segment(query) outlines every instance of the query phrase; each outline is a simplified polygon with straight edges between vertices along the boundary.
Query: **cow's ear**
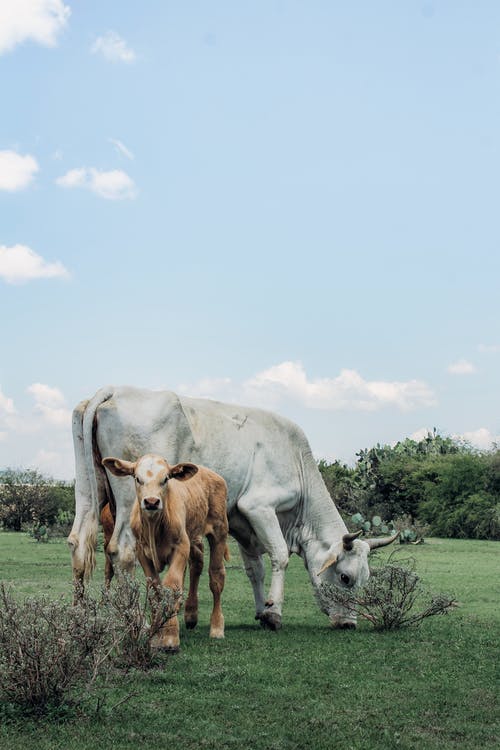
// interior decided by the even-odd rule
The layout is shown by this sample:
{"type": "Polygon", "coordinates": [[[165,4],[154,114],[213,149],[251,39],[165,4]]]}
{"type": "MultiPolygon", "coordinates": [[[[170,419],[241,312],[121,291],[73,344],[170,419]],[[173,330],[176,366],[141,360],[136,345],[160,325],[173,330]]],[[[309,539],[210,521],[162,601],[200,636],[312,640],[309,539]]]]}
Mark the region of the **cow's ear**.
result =
{"type": "Polygon", "coordinates": [[[102,464],[112,473],[117,476],[121,477],[133,475],[135,471],[136,466],[135,462],[126,461],[121,459],[110,457],[102,459],[102,464]]]}
{"type": "Polygon", "coordinates": [[[169,476],[176,479],[180,481],[185,481],[189,479],[197,473],[198,468],[195,464],[189,463],[180,463],[170,468],[169,476]]]}
{"type": "Polygon", "coordinates": [[[326,569],[333,565],[337,562],[337,555],[335,554],[331,554],[327,559],[317,574],[318,576],[322,574],[326,569]]]}

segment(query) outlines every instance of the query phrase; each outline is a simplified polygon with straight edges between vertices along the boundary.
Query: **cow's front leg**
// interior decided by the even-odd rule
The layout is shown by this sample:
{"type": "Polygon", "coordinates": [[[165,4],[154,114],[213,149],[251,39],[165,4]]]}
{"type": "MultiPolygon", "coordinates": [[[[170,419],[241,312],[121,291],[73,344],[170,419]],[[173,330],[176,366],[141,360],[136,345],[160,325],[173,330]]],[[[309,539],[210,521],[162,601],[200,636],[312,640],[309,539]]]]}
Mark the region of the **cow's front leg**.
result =
{"type": "Polygon", "coordinates": [[[249,521],[252,526],[259,541],[270,556],[272,572],[271,583],[268,596],[264,603],[264,609],[260,618],[262,624],[274,630],[281,628],[282,612],[282,607],[284,596],[284,579],[289,557],[288,548],[285,540],[273,505],[263,505],[262,500],[254,496],[243,496],[238,502],[238,508],[249,521]]]}
{"type": "Polygon", "coordinates": [[[254,596],[256,613],[254,619],[261,620],[265,607],[265,595],[264,588],[265,570],[262,555],[258,554],[252,554],[239,543],[239,549],[244,565],[246,573],[252,586],[254,596]]]}
{"type": "Polygon", "coordinates": [[[160,648],[173,653],[178,652],[180,648],[178,612],[182,603],[182,596],[184,577],[189,557],[190,545],[189,540],[186,534],[173,552],[171,557],[169,569],[163,581],[163,586],[170,589],[178,595],[175,605],[175,614],[165,622],[159,633],[159,638],[160,648]]]}

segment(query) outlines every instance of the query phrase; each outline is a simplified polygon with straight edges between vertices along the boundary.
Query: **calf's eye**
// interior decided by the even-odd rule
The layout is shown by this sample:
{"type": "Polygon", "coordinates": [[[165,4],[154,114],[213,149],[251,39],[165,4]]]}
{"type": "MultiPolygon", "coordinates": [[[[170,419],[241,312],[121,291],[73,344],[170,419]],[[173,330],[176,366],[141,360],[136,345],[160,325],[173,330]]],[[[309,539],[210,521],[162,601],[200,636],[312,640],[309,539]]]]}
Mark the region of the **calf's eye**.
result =
{"type": "Polygon", "coordinates": [[[346,585],[348,585],[350,581],[350,577],[347,575],[343,573],[340,576],[341,581],[346,585]]]}

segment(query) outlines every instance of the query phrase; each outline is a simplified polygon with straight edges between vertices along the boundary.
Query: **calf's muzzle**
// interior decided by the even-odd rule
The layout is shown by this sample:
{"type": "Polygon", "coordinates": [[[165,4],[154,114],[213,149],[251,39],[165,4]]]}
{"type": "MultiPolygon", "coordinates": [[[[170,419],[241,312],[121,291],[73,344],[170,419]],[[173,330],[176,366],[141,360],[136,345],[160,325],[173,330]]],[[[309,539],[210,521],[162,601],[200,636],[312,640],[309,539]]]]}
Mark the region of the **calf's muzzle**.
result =
{"type": "Polygon", "coordinates": [[[144,498],[142,502],[144,511],[156,511],[160,509],[160,498],[151,497],[149,498],[144,498]]]}

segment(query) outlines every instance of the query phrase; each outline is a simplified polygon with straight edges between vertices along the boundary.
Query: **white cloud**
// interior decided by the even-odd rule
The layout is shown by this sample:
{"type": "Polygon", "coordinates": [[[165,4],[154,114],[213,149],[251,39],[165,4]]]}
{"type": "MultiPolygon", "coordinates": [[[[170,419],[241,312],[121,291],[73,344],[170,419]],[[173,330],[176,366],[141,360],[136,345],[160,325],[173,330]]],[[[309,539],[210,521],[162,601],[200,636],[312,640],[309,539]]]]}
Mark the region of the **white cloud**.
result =
{"type": "Polygon", "coordinates": [[[69,272],[60,262],[48,263],[42,257],[26,246],[19,244],[11,247],[0,245],[0,277],[6,282],[10,284],[21,284],[35,279],[46,278],[69,278],[69,272]]]}
{"type": "Polygon", "coordinates": [[[64,175],[56,179],[56,183],[60,186],[69,188],[78,187],[88,187],[88,176],[89,170],[86,168],[75,168],[70,170],[64,175]]]}
{"type": "Polygon", "coordinates": [[[430,406],[436,403],[432,390],[423,381],[411,380],[406,382],[390,381],[366,381],[356,371],[343,369],[337,377],[308,380],[307,375],[301,363],[288,361],[274,366],[257,374],[239,387],[233,384],[230,379],[204,380],[193,386],[181,385],[179,390],[186,394],[239,400],[271,407],[284,399],[291,399],[300,404],[312,409],[335,410],[375,411],[388,406],[393,406],[404,411],[423,406],[430,406]]]}
{"type": "Polygon", "coordinates": [[[44,420],[53,426],[60,427],[68,427],[71,422],[71,410],[67,409],[65,398],[61,391],[57,388],[51,387],[45,384],[35,383],[28,387],[27,391],[35,398],[35,411],[42,415],[44,420]]]}
{"type": "Polygon", "coordinates": [[[0,455],[0,469],[6,466],[33,466],[55,477],[69,479],[74,478],[74,469],[73,448],[71,436],[71,410],[67,408],[66,400],[60,389],[41,383],[33,383],[26,390],[33,399],[32,405],[28,405],[18,412],[15,408],[13,400],[5,396],[0,389],[0,440],[2,444],[0,455]]]}
{"type": "Polygon", "coordinates": [[[0,0],[0,54],[8,52],[17,45],[27,40],[32,40],[40,44],[51,47],[55,46],[59,34],[65,27],[71,12],[70,8],[60,0],[0,0]]]}
{"type": "Polygon", "coordinates": [[[465,359],[461,359],[456,362],[449,365],[447,369],[450,374],[459,375],[463,375],[475,373],[476,369],[475,365],[465,359]]]}
{"type": "Polygon", "coordinates": [[[35,175],[39,169],[38,163],[34,157],[30,155],[23,156],[12,150],[2,150],[0,153],[0,190],[10,191],[14,192],[27,187],[33,180],[35,175]]]}
{"type": "Polygon", "coordinates": [[[113,144],[117,152],[121,154],[130,160],[134,160],[134,155],[123,143],[123,142],[118,139],[112,138],[108,138],[109,142],[113,144]]]}
{"type": "Polygon", "coordinates": [[[136,57],[134,50],[128,47],[127,43],[117,32],[110,30],[103,35],[97,38],[91,48],[92,54],[101,54],[107,60],[111,62],[116,62],[131,63],[135,61],[136,57]]]}
{"type": "Polygon", "coordinates": [[[463,440],[477,448],[484,450],[488,450],[492,448],[493,443],[500,444],[500,435],[493,435],[489,429],[482,427],[475,430],[453,435],[452,438],[459,440],[463,440]]]}
{"type": "Polygon", "coordinates": [[[412,433],[409,437],[416,442],[420,442],[428,437],[429,434],[432,435],[433,431],[426,427],[422,427],[412,433]]]}
{"type": "Polygon", "coordinates": [[[11,415],[16,413],[13,400],[4,395],[0,385],[0,415],[11,415]]]}
{"type": "Polygon", "coordinates": [[[482,353],[500,353],[500,344],[491,344],[489,345],[482,344],[478,345],[478,351],[482,353]]]}
{"type": "Polygon", "coordinates": [[[60,186],[66,188],[75,188],[80,187],[91,191],[103,198],[112,200],[133,199],[137,194],[137,190],[134,182],[127,173],[121,170],[101,171],[94,168],[87,168],[83,167],[70,170],[64,175],[58,178],[55,182],[60,186]]]}
{"type": "Polygon", "coordinates": [[[48,451],[44,449],[40,449],[36,454],[32,462],[31,463],[41,472],[50,476],[61,476],[61,471],[62,457],[57,451],[48,451]]]}

